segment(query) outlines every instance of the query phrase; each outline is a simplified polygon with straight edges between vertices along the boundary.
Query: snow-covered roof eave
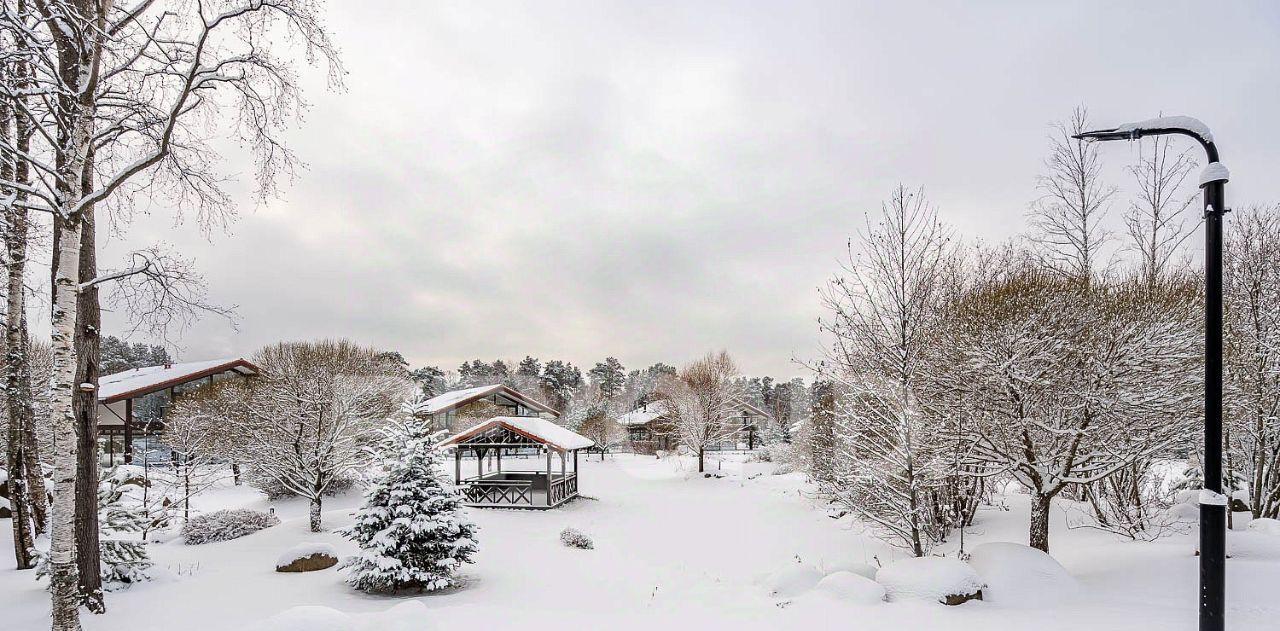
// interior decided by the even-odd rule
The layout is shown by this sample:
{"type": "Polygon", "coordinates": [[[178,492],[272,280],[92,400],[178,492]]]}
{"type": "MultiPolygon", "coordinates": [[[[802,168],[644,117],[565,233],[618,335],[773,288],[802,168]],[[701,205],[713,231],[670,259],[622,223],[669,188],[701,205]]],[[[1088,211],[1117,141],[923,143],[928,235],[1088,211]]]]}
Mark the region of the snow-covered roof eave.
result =
{"type": "Polygon", "coordinates": [[[100,377],[97,396],[100,403],[108,404],[142,396],[232,370],[247,375],[259,374],[260,370],[255,364],[242,357],[232,357],[205,361],[178,363],[132,369],[100,377]]]}
{"type": "Polygon", "coordinates": [[[589,448],[595,445],[594,441],[550,421],[536,417],[495,417],[476,426],[445,439],[437,445],[436,449],[448,449],[467,439],[500,425],[529,439],[560,451],[572,451],[589,448]]]}
{"type": "Polygon", "coordinates": [[[499,383],[451,391],[440,394],[427,400],[424,405],[425,413],[430,414],[435,414],[449,410],[495,394],[501,393],[519,402],[527,407],[559,417],[560,412],[504,384],[499,383]]]}

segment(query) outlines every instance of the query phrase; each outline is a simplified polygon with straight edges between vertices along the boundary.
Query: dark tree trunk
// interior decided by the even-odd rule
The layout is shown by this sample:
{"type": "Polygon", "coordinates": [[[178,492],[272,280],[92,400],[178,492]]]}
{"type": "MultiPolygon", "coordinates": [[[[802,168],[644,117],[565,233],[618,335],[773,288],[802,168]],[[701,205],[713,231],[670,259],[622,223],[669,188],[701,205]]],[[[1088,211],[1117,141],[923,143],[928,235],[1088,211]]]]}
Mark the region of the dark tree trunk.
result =
{"type": "Polygon", "coordinates": [[[705,449],[700,447],[698,450],[698,472],[704,472],[704,461],[705,449]]]}
{"type": "Polygon", "coordinates": [[[1031,510],[1029,534],[1029,545],[1044,552],[1049,553],[1049,543],[1050,511],[1052,496],[1044,495],[1033,491],[1031,498],[1031,510]]]}
{"type": "MultiPolygon", "coordinates": [[[[84,605],[95,614],[105,612],[101,581],[98,512],[99,467],[97,441],[97,404],[96,389],[98,378],[100,315],[97,288],[89,288],[80,292],[77,299],[77,316],[74,342],[76,349],[76,389],[73,401],[73,413],[77,423],[77,473],[75,489],[75,534],[79,592],[84,605]],[[94,390],[86,391],[78,386],[86,383],[95,385],[94,390]]],[[[95,222],[92,206],[84,211],[80,257],[80,283],[92,280],[97,275],[96,258],[95,222]]],[[[56,258],[52,273],[57,274],[56,258]]],[[[55,249],[59,236],[55,231],[55,249]]]]}

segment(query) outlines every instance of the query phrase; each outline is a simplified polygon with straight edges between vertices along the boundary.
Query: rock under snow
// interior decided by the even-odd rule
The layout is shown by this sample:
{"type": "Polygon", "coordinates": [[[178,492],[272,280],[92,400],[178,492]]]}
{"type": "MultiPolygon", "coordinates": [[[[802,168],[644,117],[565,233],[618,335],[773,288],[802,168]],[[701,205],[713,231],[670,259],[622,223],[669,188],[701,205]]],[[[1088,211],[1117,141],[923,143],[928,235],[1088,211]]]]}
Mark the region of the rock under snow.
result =
{"type": "Polygon", "coordinates": [[[1249,531],[1257,532],[1270,535],[1275,535],[1280,536],[1280,520],[1268,518],[1258,518],[1250,521],[1247,526],[1249,531]]]}
{"type": "Polygon", "coordinates": [[[919,557],[900,560],[879,569],[875,580],[884,586],[891,601],[914,600],[931,600],[951,605],[958,605],[973,599],[982,600],[983,582],[972,566],[956,559],[933,557],[919,557]]]}
{"type": "Polygon", "coordinates": [[[1040,605],[1067,599],[1078,593],[1079,585],[1057,561],[1042,551],[1025,545],[1012,543],[989,543],[974,547],[969,563],[976,571],[984,584],[983,599],[1011,605],[1040,605]]]}
{"type": "Polygon", "coordinates": [[[811,594],[828,597],[844,602],[854,604],[875,604],[885,600],[886,592],[885,588],[873,580],[849,571],[836,571],[822,578],[811,590],[811,594]]]}
{"type": "Polygon", "coordinates": [[[779,598],[791,598],[802,594],[810,590],[825,576],[815,568],[799,564],[795,564],[769,575],[765,580],[765,588],[770,595],[779,598]]]}
{"type": "Polygon", "coordinates": [[[293,547],[283,553],[277,558],[275,567],[277,572],[308,572],[326,569],[334,566],[338,563],[337,553],[331,545],[323,543],[304,543],[293,547]]]}

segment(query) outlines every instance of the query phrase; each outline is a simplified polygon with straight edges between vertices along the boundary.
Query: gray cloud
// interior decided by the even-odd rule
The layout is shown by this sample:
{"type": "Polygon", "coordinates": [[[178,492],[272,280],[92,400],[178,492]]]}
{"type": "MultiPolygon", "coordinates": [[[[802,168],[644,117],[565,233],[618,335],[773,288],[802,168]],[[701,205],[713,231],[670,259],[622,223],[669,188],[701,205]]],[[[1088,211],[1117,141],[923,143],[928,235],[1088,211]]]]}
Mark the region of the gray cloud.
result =
{"type": "MultiPolygon", "coordinates": [[[[1162,112],[1198,115],[1215,127],[1233,174],[1232,199],[1277,200],[1274,111],[1280,111],[1276,7],[1236,2],[1202,15],[1196,2],[1152,2],[1148,6],[933,3],[888,6],[884,3],[531,3],[333,2],[330,20],[350,71],[348,92],[326,93],[315,76],[314,107],[294,135],[294,146],[309,166],[279,200],[244,214],[231,233],[207,242],[193,226],[174,227],[162,212],[138,219],[127,241],[112,241],[104,258],[155,239],[169,240],[198,258],[215,298],[240,305],[241,331],[203,321],[181,339],[186,357],[248,352],[271,340],[340,335],[402,351],[415,363],[454,366],[463,359],[538,355],[588,364],[614,353],[631,368],[657,361],[682,362],[708,349],[728,347],[750,373],[797,374],[789,358],[813,356],[819,347],[817,288],[833,270],[846,241],[895,184],[921,185],[964,235],[998,241],[1020,231],[1045,149],[1046,125],[1084,102],[1102,123],[1162,112]]],[[[1106,154],[1117,171],[1133,153],[1118,147],[1106,154]]]]}

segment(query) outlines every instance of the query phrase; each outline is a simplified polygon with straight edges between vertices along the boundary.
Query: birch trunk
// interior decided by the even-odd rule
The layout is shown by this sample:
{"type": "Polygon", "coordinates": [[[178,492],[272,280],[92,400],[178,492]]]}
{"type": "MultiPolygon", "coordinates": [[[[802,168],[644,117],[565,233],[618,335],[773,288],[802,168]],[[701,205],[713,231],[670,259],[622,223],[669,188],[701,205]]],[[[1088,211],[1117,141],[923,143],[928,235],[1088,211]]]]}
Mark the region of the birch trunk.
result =
{"type": "Polygon", "coordinates": [[[54,280],[54,304],[52,324],[53,371],[50,384],[50,415],[54,438],[53,472],[54,498],[52,508],[50,550],[50,585],[52,604],[52,631],[80,631],[75,532],[77,457],[77,429],[72,407],[75,392],[76,361],[74,340],[76,328],[81,229],[80,216],[73,215],[70,219],[60,219],[59,243],[56,253],[58,268],[54,280]]]}
{"type": "MultiPolygon", "coordinates": [[[[28,425],[21,415],[10,413],[8,419],[6,454],[7,472],[6,489],[10,504],[16,569],[31,569],[34,565],[34,508],[27,482],[24,430],[28,425]]],[[[0,101],[0,139],[7,143],[12,142],[19,150],[16,155],[5,155],[0,163],[0,178],[25,183],[28,179],[27,164],[16,156],[26,155],[30,129],[24,126],[25,117],[16,115],[5,101],[0,101]],[[28,130],[24,137],[24,128],[28,130]]],[[[14,238],[20,226],[23,231],[21,248],[25,252],[25,229],[26,211],[15,203],[6,208],[4,239],[8,256],[9,281],[6,286],[6,324],[21,313],[21,297],[24,290],[20,276],[16,288],[12,280],[15,266],[21,266],[20,258],[13,255],[14,238]],[[16,296],[18,304],[16,311],[13,303],[16,296]]],[[[6,333],[4,358],[6,376],[19,365],[21,354],[21,340],[16,341],[6,333]]],[[[12,195],[14,202],[23,202],[27,196],[23,191],[0,191],[0,195],[12,195]]],[[[20,63],[12,66],[14,83],[21,89],[22,69],[20,63]]],[[[20,393],[8,386],[6,392],[10,410],[20,393]]],[[[8,68],[0,68],[1,73],[8,68]]]]}

